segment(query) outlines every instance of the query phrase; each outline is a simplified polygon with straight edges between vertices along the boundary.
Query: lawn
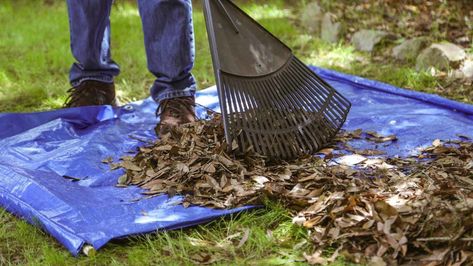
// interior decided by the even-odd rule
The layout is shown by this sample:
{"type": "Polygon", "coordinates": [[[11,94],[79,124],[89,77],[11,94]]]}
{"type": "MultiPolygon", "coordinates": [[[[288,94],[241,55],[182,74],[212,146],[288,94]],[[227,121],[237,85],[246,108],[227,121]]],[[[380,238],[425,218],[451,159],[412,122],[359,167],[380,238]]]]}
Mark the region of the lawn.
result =
{"type": "MultiPolygon", "coordinates": [[[[266,208],[239,214],[196,227],[168,232],[161,232],[114,241],[92,256],[73,257],[58,242],[41,230],[0,209],[0,265],[110,265],[191,264],[206,259],[222,265],[233,264],[293,265],[304,264],[303,253],[313,252],[307,230],[292,224],[291,211],[282,207],[276,202],[269,202],[266,208]],[[249,238],[243,245],[238,244],[246,234],[249,238]]],[[[30,112],[60,108],[67,96],[69,67],[73,60],[69,50],[69,38],[67,13],[64,1],[3,0],[0,4],[0,59],[0,112],[30,112]]],[[[358,52],[348,43],[328,44],[306,33],[297,22],[299,11],[306,1],[273,1],[238,1],[250,14],[291,47],[304,62],[387,82],[402,87],[428,92],[443,93],[437,89],[445,83],[428,73],[416,72],[409,64],[377,60],[370,55],[358,52]]],[[[114,59],[121,65],[122,73],[116,81],[120,102],[134,101],[148,96],[148,89],[153,81],[152,75],[147,72],[139,14],[133,1],[116,1],[112,11],[112,52],[114,59]]],[[[196,40],[196,62],[194,73],[201,89],[213,85],[214,80],[203,16],[199,1],[194,1],[195,8],[194,17],[196,40]]],[[[462,92],[444,93],[451,98],[471,103],[471,98],[462,92]]],[[[342,255],[333,265],[346,265],[342,255]]],[[[334,252],[327,249],[327,256],[334,252]]]]}

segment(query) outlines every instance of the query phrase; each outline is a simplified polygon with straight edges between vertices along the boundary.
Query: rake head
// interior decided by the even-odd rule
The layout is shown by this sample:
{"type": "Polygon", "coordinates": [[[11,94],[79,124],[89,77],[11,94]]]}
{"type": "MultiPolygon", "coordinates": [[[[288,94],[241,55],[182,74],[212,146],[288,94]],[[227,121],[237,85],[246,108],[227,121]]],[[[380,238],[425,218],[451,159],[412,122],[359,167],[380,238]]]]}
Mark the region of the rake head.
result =
{"type": "Polygon", "coordinates": [[[313,154],[329,142],[343,125],[351,105],[346,99],[293,55],[290,49],[231,2],[227,0],[204,0],[204,7],[215,72],[227,143],[238,142],[240,153],[252,149],[257,152],[272,158],[292,158],[305,154],[313,154]]]}

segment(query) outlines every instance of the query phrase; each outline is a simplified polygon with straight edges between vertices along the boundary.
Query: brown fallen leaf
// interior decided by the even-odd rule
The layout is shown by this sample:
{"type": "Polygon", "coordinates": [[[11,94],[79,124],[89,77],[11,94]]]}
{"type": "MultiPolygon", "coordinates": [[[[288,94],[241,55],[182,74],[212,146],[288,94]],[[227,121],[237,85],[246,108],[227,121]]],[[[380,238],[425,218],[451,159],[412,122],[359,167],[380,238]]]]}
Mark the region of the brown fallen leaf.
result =
{"type": "Polygon", "coordinates": [[[216,169],[213,163],[209,163],[205,165],[204,165],[202,169],[204,171],[208,173],[212,173],[211,174],[216,172],[216,169]]]}
{"type": "Polygon", "coordinates": [[[327,259],[322,257],[322,251],[320,250],[315,251],[312,255],[307,255],[305,252],[303,255],[304,257],[310,265],[324,265],[327,263],[327,259]]]}
{"type": "Polygon", "coordinates": [[[239,242],[237,246],[237,248],[241,248],[247,241],[250,235],[250,231],[251,232],[249,228],[246,228],[244,231],[244,233],[242,238],[239,242]]]}
{"type": "MultiPolygon", "coordinates": [[[[143,196],[148,197],[164,194],[183,196],[182,206],[187,207],[192,205],[216,208],[232,208],[245,205],[264,204],[263,198],[275,199],[294,214],[293,222],[306,228],[309,235],[307,242],[312,241],[314,254],[304,256],[309,263],[322,264],[331,261],[323,257],[321,251],[334,247],[349,260],[359,263],[368,263],[392,265],[414,261],[418,265],[428,263],[452,265],[461,262],[467,264],[473,262],[466,248],[473,242],[470,228],[473,223],[473,143],[461,140],[457,141],[440,140],[421,151],[421,156],[405,157],[389,157],[376,149],[360,150],[353,148],[348,142],[354,139],[362,139],[373,144],[397,140],[396,136],[384,136],[375,132],[364,132],[360,130],[353,132],[342,131],[337,137],[338,142],[323,152],[331,155],[323,158],[307,156],[288,161],[272,161],[251,151],[245,154],[227,154],[223,127],[219,116],[215,115],[214,119],[183,125],[149,146],[138,148],[136,156],[124,156],[118,166],[126,169],[126,174],[118,179],[118,187],[137,185],[144,189],[143,196]],[[347,165],[333,163],[345,160],[347,165]]],[[[232,246],[242,247],[248,240],[250,232],[246,230],[215,245],[226,247],[232,246]]],[[[197,263],[208,263],[215,259],[198,253],[193,261],[197,263]]]]}
{"type": "Polygon", "coordinates": [[[124,161],[120,163],[120,165],[121,167],[131,171],[141,171],[144,169],[134,164],[133,162],[129,161],[124,161]]]}

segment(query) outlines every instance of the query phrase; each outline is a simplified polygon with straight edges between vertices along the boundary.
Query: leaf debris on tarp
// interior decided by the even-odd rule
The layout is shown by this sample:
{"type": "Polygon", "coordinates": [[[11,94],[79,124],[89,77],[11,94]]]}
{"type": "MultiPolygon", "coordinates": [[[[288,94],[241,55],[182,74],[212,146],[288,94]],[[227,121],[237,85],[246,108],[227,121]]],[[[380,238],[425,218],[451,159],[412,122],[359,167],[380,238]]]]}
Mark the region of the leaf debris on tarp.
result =
{"type": "MultiPolygon", "coordinates": [[[[175,129],[150,146],[140,148],[136,157],[124,157],[120,163],[112,164],[112,168],[120,167],[126,169],[126,174],[119,179],[118,186],[139,186],[145,189],[145,196],[167,194],[171,196],[178,194],[184,197],[182,204],[186,207],[196,205],[217,208],[228,208],[263,203],[263,198],[268,197],[283,202],[294,214],[293,222],[310,229],[314,249],[318,251],[334,247],[348,259],[361,263],[371,263],[393,265],[415,261],[427,265],[459,265],[472,262],[473,228],[473,146],[472,142],[435,140],[432,146],[425,149],[416,157],[400,158],[375,157],[385,153],[375,150],[355,150],[346,143],[354,138],[377,143],[397,141],[396,135],[383,136],[375,132],[358,130],[351,132],[341,132],[337,138],[338,142],[320,152],[326,157],[305,156],[292,161],[273,161],[252,152],[239,157],[228,154],[220,114],[212,114],[212,119],[185,125],[175,129]],[[342,153],[341,149],[353,154],[342,153]]],[[[317,252],[312,255],[306,255],[307,262],[320,263],[324,261],[317,252]]],[[[195,260],[208,262],[212,260],[204,256],[195,260]]],[[[235,142],[229,150],[236,150],[235,142]]],[[[245,235],[240,244],[246,242],[245,235]]]]}

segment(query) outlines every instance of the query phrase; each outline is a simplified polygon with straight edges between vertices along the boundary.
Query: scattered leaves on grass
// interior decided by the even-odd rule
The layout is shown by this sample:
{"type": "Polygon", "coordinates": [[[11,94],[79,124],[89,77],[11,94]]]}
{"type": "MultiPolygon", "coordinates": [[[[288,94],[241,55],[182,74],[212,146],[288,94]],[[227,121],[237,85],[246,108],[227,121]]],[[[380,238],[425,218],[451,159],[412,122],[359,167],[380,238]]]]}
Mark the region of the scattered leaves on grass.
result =
{"type": "MultiPolygon", "coordinates": [[[[416,157],[403,158],[375,157],[383,153],[375,150],[369,152],[353,149],[347,143],[351,138],[378,143],[397,141],[397,136],[383,136],[376,133],[359,130],[339,134],[337,144],[321,151],[325,158],[305,156],[293,161],[275,161],[253,153],[237,158],[228,153],[220,116],[215,114],[210,121],[200,121],[177,128],[150,147],[141,147],[136,157],[124,157],[119,166],[126,169],[126,175],[119,178],[119,186],[137,185],[145,189],[144,194],[148,196],[167,194],[171,196],[178,194],[183,195],[183,206],[197,205],[218,208],[229,208],[252,204],[262,204],[265,197],[280,201],[294,213],[293,222],[308,229],[316,253],[304,255],[309,263],[318,264],[327,262],[326,258],[321,257],[321,251],[330,248],[335,248],[348,259],[361,263],[376,265],[394,265],[413,261],[430,265],[459,265],[472,262],[473,222],[473,144],[469,142],[437,140],[416,157]]],[[[203,253],[192,259],[199,263],[210,263],[214,260],[203,253]]],[[[236,244],[241,247],[250,235],[248,229],[236,244]]]]}

